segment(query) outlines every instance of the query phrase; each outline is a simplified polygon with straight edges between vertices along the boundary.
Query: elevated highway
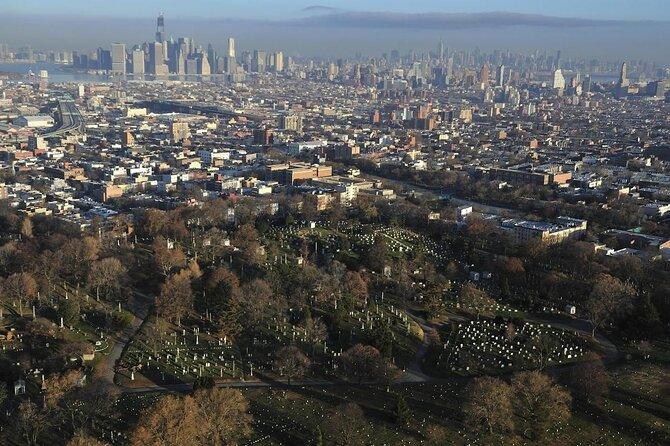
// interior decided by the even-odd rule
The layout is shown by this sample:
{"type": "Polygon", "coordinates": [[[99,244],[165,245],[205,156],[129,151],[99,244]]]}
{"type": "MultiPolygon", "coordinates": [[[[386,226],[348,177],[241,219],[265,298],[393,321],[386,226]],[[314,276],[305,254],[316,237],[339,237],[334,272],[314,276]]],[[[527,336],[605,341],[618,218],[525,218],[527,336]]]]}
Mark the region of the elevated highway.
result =
{"type": "Polygon", "coordinates": [[[66,98],[58,100],[57,126],[40,135],[45,138],[60,136],[71,133],[83,133],[84,129],[84,120],[78,108],[72,99],[66,98]]]}

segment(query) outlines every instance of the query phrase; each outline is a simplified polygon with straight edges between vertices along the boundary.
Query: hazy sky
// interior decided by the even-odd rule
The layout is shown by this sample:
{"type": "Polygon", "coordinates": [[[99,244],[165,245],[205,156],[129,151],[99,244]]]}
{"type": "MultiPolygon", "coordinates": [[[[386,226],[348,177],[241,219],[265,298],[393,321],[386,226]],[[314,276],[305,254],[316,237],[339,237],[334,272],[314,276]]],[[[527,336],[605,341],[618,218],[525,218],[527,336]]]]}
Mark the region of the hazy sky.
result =
{"type": "Polygon", "coordinates": [[[578,56],[621,60],[638,58],[670,64],[670,0],[334,0],[330,2],[307,0],[0,0],[0,41],[14,46],[31,45],[37,49],[90,51],[99,46],[108,48],[111,42],[124,42],[130,46],[153,40],[155,30],[155,18],[160,11],[165,12],[167,36],[189,36],[205,46],[209,41],[222,50],[228,36],[235,37],[240,50],[257,48],[272,51],[282,50],[291,55],[328,56],[350,56],[358,52],[374,56],[395,49],[424,51],[435,50],[438,40],[443,39],[448,47],[458,50],[470,50],[478,47],[485,51],[497,49],[529,52],[562,50],[565,57],[578,56]]]}
{"type": "Polygon", "coordinates": [[[280,18],[288,18],[300,13],[303,8],[315,5],[320,5],[358,11],[429,12],[483,12],[502,11],[552,15],[567,17],[579,17],[605,19],[639,19],[670,20],[670,0],[421,0],[417,1],[399,0],[339,0],[322,2],[311,0],[61,0],[0,0],[0,9],[14,13],[47,13],[93,15],[154,16],[159,11],[164,11],[168,15],[211,17],[280,18]]]}

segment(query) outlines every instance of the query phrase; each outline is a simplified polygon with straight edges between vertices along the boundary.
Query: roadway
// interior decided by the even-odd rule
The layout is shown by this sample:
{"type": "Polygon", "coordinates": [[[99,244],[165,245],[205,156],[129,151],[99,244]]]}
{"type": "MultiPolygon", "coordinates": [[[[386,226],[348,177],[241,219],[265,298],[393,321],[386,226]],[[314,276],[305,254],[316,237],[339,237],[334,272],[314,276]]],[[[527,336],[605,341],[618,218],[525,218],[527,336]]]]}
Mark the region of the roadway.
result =
{"type": "Polygon", "coordinates": [[[52,129],[40,135],[45,138],[59,136],[73,132],[79,132],[83,131],[84,120],[78,108],[72,99],[66,99],[68,98],[58,100],[58,125],[52,129]]]}
{"type": "MultiPolygon", "coordinates": [[[[381,181],[397,191],[405,191],[405,194],[413,193],[418,194],[429,200],[437,200],[443,197],[445,193],[450,192],[440,188],[431,188],[415,184],[408,181],[393,179],[366,173],[362,173],[360,178],[381,181]]],[[[504,216],[522,216],[523,213],[514,209],[490,205],[466,199],[450,196],[449,202],[461,206],[467,205],[472,206],[474,211],[488,214],[492,214],[504,216]]]]}

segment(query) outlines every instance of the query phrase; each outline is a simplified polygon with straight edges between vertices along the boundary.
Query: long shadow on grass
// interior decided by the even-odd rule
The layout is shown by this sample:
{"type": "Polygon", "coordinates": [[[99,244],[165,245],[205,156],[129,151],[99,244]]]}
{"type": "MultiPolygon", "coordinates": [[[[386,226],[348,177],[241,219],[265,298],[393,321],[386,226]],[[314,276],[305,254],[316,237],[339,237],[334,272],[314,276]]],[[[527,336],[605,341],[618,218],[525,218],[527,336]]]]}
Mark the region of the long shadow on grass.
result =
{"type": "Polygon", "coordinates": [[[607,412],[601,408],[577,401],[576,405],[579,409],[580,415],[597,425],[604,427],[608,427],[628,433],[637,438],[642,438],[649,441],[653,444],[670,444],[670,436],[643,426],[638,423],[634,420],[621,416],[607,412]]]}

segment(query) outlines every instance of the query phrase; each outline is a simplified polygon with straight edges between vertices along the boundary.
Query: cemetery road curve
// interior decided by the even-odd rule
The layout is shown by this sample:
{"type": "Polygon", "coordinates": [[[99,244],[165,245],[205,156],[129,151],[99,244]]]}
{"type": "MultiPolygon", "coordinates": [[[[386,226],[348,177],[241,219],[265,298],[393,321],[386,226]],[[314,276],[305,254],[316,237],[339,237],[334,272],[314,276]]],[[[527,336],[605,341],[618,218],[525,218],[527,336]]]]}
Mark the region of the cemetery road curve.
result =
{"type": "Polygon", "coordinates": [[[104,382],[114,385],[115,372],[116,362],[120,359],[125,348],[138,331],[140,327],[149,314],[149,304],[152,298],[137,291],[135,291],[129,302],[129,309],[133,315],[132,321],[122,332],[119,336],[110,353],[101,366],[102,370],[101,377],[104,382]]]}

